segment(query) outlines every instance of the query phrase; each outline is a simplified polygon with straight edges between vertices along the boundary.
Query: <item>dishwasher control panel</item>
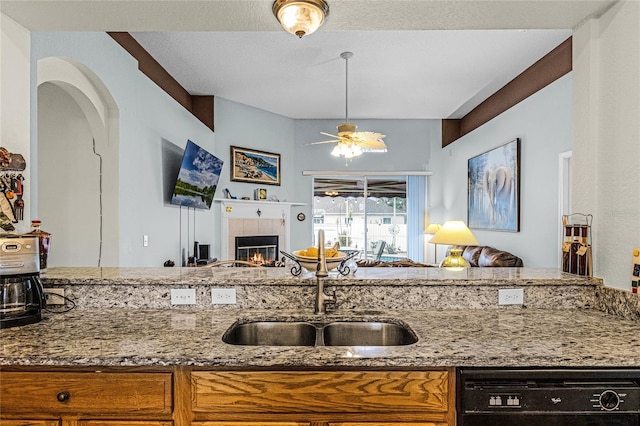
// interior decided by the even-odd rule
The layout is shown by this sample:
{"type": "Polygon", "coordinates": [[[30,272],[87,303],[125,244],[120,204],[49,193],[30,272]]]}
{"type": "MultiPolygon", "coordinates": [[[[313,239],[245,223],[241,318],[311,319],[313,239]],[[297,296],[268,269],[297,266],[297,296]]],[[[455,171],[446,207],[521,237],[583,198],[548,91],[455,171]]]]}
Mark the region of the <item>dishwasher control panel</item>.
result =
{"type": "Polygon", "coordinates": [[[567,370],[516,370],[503,371],[499,369],[489,370],[477,370],[475,377],[470,369],[460,369],[457,398],[461,412],[474,413],[530,412],[553,413],[640,413],[640,370],[606,370],[612,374],[607,374],[603,371],[567,370]]]}
{"type": "Polygon", "coordinates": [[[476,387],[462,391],[467,403],[472,403],[473,411],[482,411],[491,412],[504,410],[525,411],[536,409],[541,409],[545,411],[605,411],[640,412],[640,390],[636,388],[629,388],[622,386],[613,389],[605,388],[576,388],[552,387],[521,389],[517,392],[509,392],[500,385],[500,390],[493,389],[493,385],[476,387]]]}

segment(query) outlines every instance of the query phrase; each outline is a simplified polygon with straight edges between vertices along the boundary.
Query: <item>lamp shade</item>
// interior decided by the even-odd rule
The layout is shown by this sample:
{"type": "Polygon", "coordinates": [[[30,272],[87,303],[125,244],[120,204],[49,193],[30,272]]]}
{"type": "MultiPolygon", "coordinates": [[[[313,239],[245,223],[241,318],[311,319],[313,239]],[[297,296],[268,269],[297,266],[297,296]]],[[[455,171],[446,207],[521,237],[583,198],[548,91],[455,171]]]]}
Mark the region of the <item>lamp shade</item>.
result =
{"type": "Polygon", "coordinates": [[[479,245],[478,241],[463,221],[455,220],[451,221],[447,221],[435,234],[431,239],[430,242],[436,244],[463,245],[479,245]]]}
{"type": "Polygon", "coordinates": [[[439,223],[436,222],[429,224],[423,233],[432,235],[437,233],[441,228],[442,227],[439,223]]]}
{"type": "Polygon", "coordinates": [[[272,9],[274,14],[284,29],[288,32],[301,38],[305,35],[313,33],[321,26],[329,12],[329,7],[325,0],[276,0],[273,4],[272,9]]]}

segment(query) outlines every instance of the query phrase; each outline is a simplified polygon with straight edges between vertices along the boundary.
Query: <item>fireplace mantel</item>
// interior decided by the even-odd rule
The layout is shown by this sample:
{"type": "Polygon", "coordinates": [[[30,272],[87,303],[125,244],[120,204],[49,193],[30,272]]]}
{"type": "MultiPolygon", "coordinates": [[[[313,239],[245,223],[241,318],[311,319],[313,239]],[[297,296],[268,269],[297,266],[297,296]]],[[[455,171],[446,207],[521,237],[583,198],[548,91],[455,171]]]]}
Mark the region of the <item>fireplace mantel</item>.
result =
{"type": "Polygon", "coordinates": [[[242,200],[232,199],[221,199],[213,201],[220,202],[221,218],[221,237],[220,260],[233,260],[235,256],[234,247],[236,236],[259,235],[279,235],[280,250],[290,252],[291,216],[291,207],[295,205],[306,205],[302,203],[242,200]]]}

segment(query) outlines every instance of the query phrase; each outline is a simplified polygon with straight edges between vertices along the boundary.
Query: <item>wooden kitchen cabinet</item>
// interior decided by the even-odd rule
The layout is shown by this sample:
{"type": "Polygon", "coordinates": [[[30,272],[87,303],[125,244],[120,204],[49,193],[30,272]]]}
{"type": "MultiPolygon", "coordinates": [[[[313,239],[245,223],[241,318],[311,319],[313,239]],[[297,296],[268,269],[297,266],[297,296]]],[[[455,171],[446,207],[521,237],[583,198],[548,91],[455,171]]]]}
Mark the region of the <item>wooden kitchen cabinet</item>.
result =
{"type": "Polygon", "coordinates": [[[86,421],[82,420],[77,422],[77,426],[172,426],[174,422],[170,421],[129,421],[131,420],[123,421],[94,420],[90,420],[86,421]]]}
{"type": "Polygon", "coordinates": [[[446,368],[421,371],[202,371],[182,367],[175,367],[170,370],[149,371],[76,371],[64,369],[60,371],[2,371],[0,383],[0,425],[5,426],[318,426],[455,426],[453,369],[446,368]]]}
{"type": "Polygon", "coordinates": [[[225,421],[205,421],[203,422],[192,422],[192,426],[310,426],[310,422],[282,422],[254,421],[250,422],[232,421],[231,422],[225,421]]]}
{"type": "Polygon", "coordinates": [[[49,372],[41,371],[9,372],[3,371],[0,389],[0,421],[3,425],[38,426],[67,425],[82,426],[171,426],[173,409],[172,373],[100,372],[49,372]],[[21,420],[30,417],[53,417],[61,420],[39,420],[35,421],[21,420]]]}
{"type": "Polygon", "coordinates": [[[264,426],[297,426],[301,425],[332,426],[454,426],[455,420],[453,386],[453,369],[423,371],[191,371],[191,409],[196,426],[225,426],[229,425],[264,426]]]}
{"type": "Polygon", "coordinates": [[[395,422],[337,422],[330,422],[327,426],[447,426],[447,423],[421,422],[405,422],[401,423],[395,422]]]}

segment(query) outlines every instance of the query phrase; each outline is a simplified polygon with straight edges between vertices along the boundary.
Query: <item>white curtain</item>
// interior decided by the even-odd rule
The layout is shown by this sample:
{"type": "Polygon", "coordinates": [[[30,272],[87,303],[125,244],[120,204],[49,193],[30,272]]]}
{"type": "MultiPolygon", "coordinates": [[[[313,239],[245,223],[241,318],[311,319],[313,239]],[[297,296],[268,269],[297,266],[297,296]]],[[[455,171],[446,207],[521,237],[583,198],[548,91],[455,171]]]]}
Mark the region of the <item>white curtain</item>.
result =
{"type": "Polygon", "coordinates": [[[407,229],[407,255],[409,259],[418,262],[423,262],[425,257],[424,248],[424,235],[425,217],[427,197],[427,186],[426,184],[427,176],[407,176],[407,214],[408,218],[407,229]]]}

